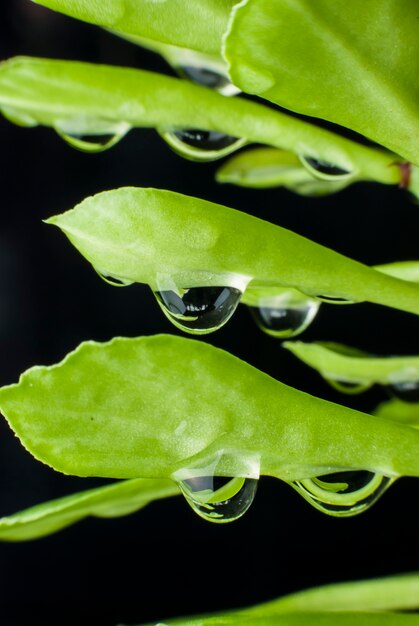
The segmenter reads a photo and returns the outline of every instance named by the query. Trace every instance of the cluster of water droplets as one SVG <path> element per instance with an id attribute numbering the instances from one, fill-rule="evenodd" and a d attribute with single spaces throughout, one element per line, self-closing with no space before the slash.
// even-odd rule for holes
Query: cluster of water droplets
<path id="1" fill-rule="evenodd" d="M 249 309 L 259 328 L 267 334 L 276 338 L 283 339 L 294 337 L 300 334 L 312 323 L 316 316 L 321 303 L 294 290 L 285 290 L 280 292 L 275 297 L 261 298 L 256 306 L 249 306 Z"/>
<path id="2" fill-rule="evenodd" d="M 299 158 L 302 164 L 311 175 L 315 178 L 326 181 L 341 181 L 349 179 L 353 176 L 353 172 L 350 170 L 333 164 L 323 160 L 303 155 L 299 155 Z"/>
<path id="3" fill-rule="evenodd" d="M 173 476 L 187 502 L 198 516 L 213 523 L 227 523 L 237 520 L 245 514 L 253 502 L 257 489 L 259 474 L 259 465 L 251 461 L 240 460 L 229 454 L 219 453 L 207 463 L 189 468 L 184 468 L 176 472 Z M 219 476 L 220 470 L 226 466 L 234 467 L 236 463 L 245 468 L 245 473 L 251 476 Z"/>
<path id="4" fill-rule="evenodd" d="M 98 118 L 91 118 L 87 116 L 80 116 L 72 118 L 58 121 L 54 124 L 55 130 L 62 139 L 72 147 L 80 151 L 88 153 L 99 153 L 109 149 L 117 144 L 131 129 L 130 125 L 124 122 L 119 122 Z"/>
<path id="5" fill-rule="evenodd" d="M 230 154 L 246 144 L 246 139 L 231 136 L 222 132 L 192 128 L 184 129 L 159 129 L 160 135 L 177 154 L 187 159 L 199 162 L 210 162 L 221 158 Z M 224 74 L 203 66 L 183 65 L 176 68 L 179 75 L 199 85 L 210 88 L 225 96 L 233 96 L 241 92 L 229 80 Z"/>
<path id="6" fill-rule="evenodd" d="M 361 470 L 342 471 L 313 478 L 296 481 L 291 484 L 312 506 L 326 514 L 338 517 L 347 517 L 359 514 L 368 509 L 376 502 L 392 483 L 394 479 L 372 472 Z"/>

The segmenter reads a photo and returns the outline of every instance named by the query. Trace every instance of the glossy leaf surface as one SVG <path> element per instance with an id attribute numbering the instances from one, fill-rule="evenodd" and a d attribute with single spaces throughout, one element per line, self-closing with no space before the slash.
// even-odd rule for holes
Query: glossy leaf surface
<path id="1" fill-rule="evenodd" d="M 419 314 L 419 286 L 387 275 L 349 259 L 290 231 L 232 209 L 202 200 L 167 191 L 152 189 L 122 188 L 117 190 L 102 193 L 87 199 L 71 211 L 51 218 L 46 222 L 57 225 L 98 271 L 105 275 L 148 284 L 155 290 L 158 276 L 173 277 L 181 287 L 198 287 L 221 284 L 219 280 L 243 282 L 242 287 L 249 283 L 249 288 L 291 286 L 311 296 L 326 295 L 353 301 L 368 301 Z"/>
<path id="2" fill-rule="evenodd" d="M 353 0 L 344 4 L 331 0 L 294 0 L 288 3 L 281 0 L 244 0 L 237 5 L 225 43 L 224 53 L 230 65 L 230 74 L 234 83 L 244 91 L 260 95 L 286 108 L 337 123 L 360 133 L 418 165 L 419 158 L 417 139 L 419 132 L 419 88 L 417 78 L 419 71 L 419 42 L 417 24 L 418 9 L 416 0 L 368 0 Z"/>
<path id="3" fill-rule="evenodd" d="M 196 85 L 188 81 L 139 70 L 84 63 L 18 57 L 0 65 L 0 108 L 12 119 L 25 119 L 27 124 L 40 124 L 57 128 L 65 128 L 68 133 L 98 134 L 105 123 L 124 124 L 130 127 L 149 127 L 163 129 L 177 129 L 194 128 L 217 131 L 232 136 L 303 154 L 308 154 L 347 169 L 355 176 L 390 184 L 398 184 L 401 178 L 399 167 L 391 166 L 397 159 L 393 154 L 359 144 L 303 121 L 253 102 L 239 98 L 228 98 L 210 89 Z"/>
<path id="4" fill-rule="evenodd" d="M 38 505 L 12 515 L 0 519 L 0 541 L 23 541 L 35 539 L 54 533 L 71 525 L 89 516 L 107 518 L 123 516 L 133 513 L 155 500 L 179 494 L 179 490 L 173 481 L 133 479 L 82 492 Z"/>
<path id="5" fill-rule="evenodd" d="M 184 468 L 211 465 L 214 475 L 256 477 L 261 473 L 291 481 L 349 468 L 376 471 L 389 476 L 406 475 L 419 476 L 419 434 L 416 429 L 362 413 L 315 398 L 278 382 L 228 353 L 201 342 L 167 335 L 133 339 L 118 338 L 106 344 L 85 343 L 58 364 L 50 367 L 35 367 L 23 374 L 19 383 L 0 389 L 0 408 L 26 448 L 38 459 L 65 473 L 121 478 L 143 477 L 156 478 L 179 476 Z"/>

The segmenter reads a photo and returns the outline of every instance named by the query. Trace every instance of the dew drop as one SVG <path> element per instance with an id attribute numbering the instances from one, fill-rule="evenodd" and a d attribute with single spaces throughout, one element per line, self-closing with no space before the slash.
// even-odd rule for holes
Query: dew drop
<path id="1" fill-rule="evenodd" d="M 96 272 L 99 276 L 103 280 L 108 284 L 115 287 L 124 287 L 132 285 L 135 282 L 129 280 L 113 276 L 105 272 L 103 272 L 94 268 Z"/>
<path id="2" fill-rule="evenodd" d="M 349 395 L 353 395 L 360 394 L 368 390 L 372 387 L 372 382 L 367 382 L 363 383 L 338 380 L 330 378 L 326 378 L 327 382 L 335 389 L 340 393 L 344 393 Z"/>
<path id="3" fill-rule="evenodd" d="M 353 176 L 353 172 L 322 160 L 301 155 L 299 157 L 301 162 L 306 169 L 311 174 L 316 178 L 323 180 L 335 181 L 348 179 Z"/>
<path id="4" fill-rule="evenodd" d="M 164 313 L 175 326 L 191 334 L 204 334 L 216 331 L 228 321 L 238 306 L 243 291 L 234 287 L 224 286 L 209 286 L 207 287 L 196 287 L 173 290 L 162 290 L 153 292 Z"/>
<path id="5" fill-rule="evenodd" d="M 257 479 L 240 477 L 230 478 L 224 478 L 210 475 L 190 478 L 178 482 L 181 491 L 190 506 L 199 516 L 208 521 L 216 523 L 227 523 L 239 519 L 250 507 L 254 499 L 257 488 Z"/>
<path id="6" fill-rule="evenodd" d="M 267 306 L 263 304 L 257 307 L 250 306 L 249 309 L 257 324 L 265 333 L 276 338 L 284 339 L 296 336 L 302 333 L 313 321 L 319 309 L 320 304 L 313 300 L 308 299 L 295 306 L 288 306 L 284 303 L 279 306 Z"/>
<path id="7" fill-rule="evenodd" d="M 370 508 L 394 481 L 394 479 L 367 471 L 358 470 L 356 471 L 343 471 L 321 476 L 315 478 L 296 481 L 290 484 L 313 506 L 326 514 L 338 517 L 349 517 L 360 513 Z"/>
<path id="8" fill-rule="evenodd" d="M 419 381 L 403 381 L 405 382 L 394 383 L 387 386 L 387 388 L 391 396 L 395 397 L 403 401 L 413 403 L 419 402 Z"/>
<path id="9" fill-rule="evenodd" d="M 202 66 L 182 65 L 177 68 L 178 74 L 184 78 L 202 86 L 210 88 L 225 96 L 233 96 L 240 93 L 240 89 L 233 85 L 227 76 L 212 69 Z"/>
<path id="10" fill-rule="evenodd" d="M 68 120 L 56 123 L 54 127 L 58 135 L 67 143 L 72 147 L 80 151 L 88 153 L 99 153 L 109 149 L 117 144 L 126 134 L 130 130 L 130 126 L 123 122 L 116 123 L 112 121 L 100 120 L 89 120 L 85 117 L 80 119 Z"/>
<path id="11" fill-rule="evenodd" d="M 164 139 L 174 152 L 187 159 L 198 162 L 207 162 L 219 159 L 230 154 L 246 144 L 246 140 L 242 138 L 233 137 L 220 132 L 195 129 L 185 129 L 181 130 L 158 131 L 163 139 Z"/>

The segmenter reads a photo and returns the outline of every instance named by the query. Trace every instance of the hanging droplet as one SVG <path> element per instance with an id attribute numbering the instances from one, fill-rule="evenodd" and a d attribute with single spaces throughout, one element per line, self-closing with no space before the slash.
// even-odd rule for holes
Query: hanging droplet
<path id="1" fill-rule="evenodd" d="M 130 130 L 130 126 L 123 122 L 116 123 L 116 122 L 104 120 L 90 120 L 87 118 L 76 118 L 55 123 L 54 127 L 59 136 L 72 147 L 80 151 L 88 153 L 99 153 L 109 149 L 118 143 L 126 134 Z"/>
<path id="2" fill-rule="evenodd" d="M 286 306 L 285 303 L 276 307 L 263 305 L 258 307 L 250 306 L 249 309 L 257 324 L 264 332 L 273 337 L 283 339 L 293 337 L 302 333 L 313 321 L 319 309 L 320 304 L 313 300 L 308 299 L 302 302 L 297 306 Z"/>
<path id="3" fill-rule="evenodd" d="M 228 135 L 220 132 L 194 129 L 159 131 L 160 135 L 175 152 L 186 159 L 199 162 L 207 162 L 216 160 L 230 154 L 246 144 L 246 139 L 234 137 Z"/>
<path id="4" fill-rule="evenodd" d="M 344 471 L 322 476 L 315 478 L 296 481 L 290 484 L 313 506 L 326 514 L 338 517 L 346 517 L 356 515 L 370 508 L 394 481 L 394 479 L 367 471 Z"/>
<path id="5" fill-rule="evenodd" d="M 196 287 L 173 290 L 163 290 L 154 292 L 157 300 L 168 319 L 177 327 L 189 333 L 196 334 L 204 334 L 216 331 L 228 321 L 238 306 L 243 291 L 234 287 L 224 286 L 209 286 L 207 287 Z"/>
<path id="6" fill-rule="evenodd" d="M 254 499 L 258 483 L 257 479 L 239 477 L 233 478 L 223 478 L 212 476 L 200 476 L 182 480 L 178 484 L 189 505 L 199 516 L 208 521 L 216 523 L 226 523 L 234 521 L 241 517 L 250 507 Z"/>
<path id="7" fill-rule="evenodd" d="M 360 394 L 368 390 L 372 387 L 373 383 L 369 382 L 359 383 L 333 379 L 331 378 L 326 378 L 327 382 L 335 389 L 340 392 L 345 394 L 352 395 Z"/>
<path id="8" fill-rule="evenodd" d="M 4 106 L 1 108 L 1 112 L 6 119 L 10 122 L 19 126 L 27 128 L 33 127 L 37 125 L 38 123 L 36 119 L 26 112 L 12 107 Z"/>
<path id="9" fill-rule="evenodd" d="M 134 284 L 134 281 L 129 280 L 113 276 L 105 272 L 103 272 L 94 268 L 97 274 L 108 284 L 115 287 L 125 287 Z"/>
<path id="10" fill-rule="evenodd" d="M 335 181 L 348 179 L 353 176 L 353 172 L 351 171 L 316 158 L 300 155 L 299 157 L 302 164 L 313 177 L 323 180 Z"/>
<path id="11" fill-rule="evenodd" d="M 197 84 L 213 89 L 219 93 L 226 96 L 233 96 L 241 92 L 236 86 L 232 84 L 228 77 L 212 69 L 207 68 L 203 66 L 182 65 L 177 68 L 179 75 Z"/>
<path id="12" fill-rule="evenodd" d="M 403 401 L 413 403 L 419 402 L 419 381 L 403 381 L 405 382 L 394 383 L 386 387 L 391 395 Z"/>

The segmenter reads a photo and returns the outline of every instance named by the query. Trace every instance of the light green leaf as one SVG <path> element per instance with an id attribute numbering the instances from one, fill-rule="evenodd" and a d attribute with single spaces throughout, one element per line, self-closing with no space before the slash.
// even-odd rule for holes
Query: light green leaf
<path id="1" fill-rule="evenodd" d="M 349 469 L 363 469 L 393 477 L 401 475 L 419 476 L 419 433 L 416 429 L 315 398 L 278 382 L 233 356 L 202 342 L 172 336 L 162 335 L 133 339 L 117 338 L 105 345 L 87 341 L 60 363 L 50 367 L 35 367 L 23 374 L 19 383 L 0 389 L 0 409 L 24 445 L 35 457 L 59 471 L 83 476 L 167 478 L 176 474 L 177 480 L 189 475 L 192 468 L 206 476 L 209 468 L 214 475 L 258 478 L 259 473 L 291 481 Z"/>
<path id="2" fill-rule="evenodd" d="M 133 69 L 71 62 L 24 58 L 16 58 L 0 65 L 0 108 L 9 118 L 31 125 L 36 123 L 52 127 L 68 135 L 103 135 L 116 134 L 117 138 L 132 127 L 150 127 L 164 130 L 195 128 L 216 131 L 252 142 L 262 143 L 301 154 L 311 154 L 322 160 L 345 168 L 355 177 L 390 184 L 399 184 L 401 179 L 400 168 L 391 166 L 397 158 L 393 154 L 359 144 L 265 106 L 239 98 L 227 98 L 213 91 L 187 81 Z"/>
<path id="3" fill-rule="evenodd" d="M 289 350 L 302 361 L 315 369 L 328 381 L 339 381 L 357 384 L 373 384 L 392 385 L 400 383 L 419 382 L 419 356 L 377 357 L 358 351 L 354 353 L 346 346 L 329 342 L 320 342 L 306 343 L 299 341 L 284 342 L 283 347 Z"/>
<path id="4" fill-rule="evenodd" d="M 0 541 L 23 541 L 35 539 L 54 533 L 71 525 L 89 516 L 104 518 L 118 517 L 133 513 L 155 500 L 172 496 L 179 495 L 179 490 L 173 481 L 133 479 L 85 491 L 41 504 L 7 517 L 0 518 Z"/>
<path id="5" fill-rule="evenodd" d="M 225 42 L 225 56 L 230 65 L 230 75 L 234 83 L 244 91 L 259 95 L 288 109 L 331 121 L 354 130 L 395 152 L 414 164 L 419 164 L 418 142 L 419 128 L 419 84 L 417 78 L 419 71 L 418 0 L 354 0 L 344 3 L 333 0 L 295 0 L 291 2 L 280 0 L 242 0 L 235 10 Z"/>
<path id="6" fill-rule="evenodd" d="M 409 402 L 405 402 L 394 397 L 393 399 L 383 402 L 375 409 L 374 414 L 385 419 L 391 419 L 413 427 L 419 427 L 419 403 Z"/>
<path id="7" fill-rule="evenodd" d="M 218 170 L 216 174 L 216 181 L 222 183 L 229 183 L 241 186 L 255 188 L 284 187 L 300 195 L 316 197 L 336 193 L 356 181 L 355 177 L 339 181 L 328 181 L 314 178 L 304 167 L 299 159 L 294 153 L 283 151 L 273 148 L 255 148 L 240 153 L 227 160 Z"/>
<path id="8" fill-rule="evenodd" d="M 242 290 L 249 284 L 248 289 L 292 287 L 311 296 L 329 296 L 354 301 L 368 301 L 419 314 L 419 286 L 387 275 L 358 263 L 283 228 L 231 209 L 202 200 L 163 190 L 131 188 L 122 189 L 101 193 L 84 201 L 73 210 L 51 218 L 46 221 L 59 227 L 81 253 L 102 274 L 129 281 L 149 284 L 154 290 L 168 287 L 173 284 L 183 288 L 208 286 L 233 285 Z"/>
<path id="9" fill-rule="evenodd" d="M 142 37 L 161 42 L 220 56 L 221 42 L 232 8 L 237 0 L 200 0 L 194 3 L 187 0 L 118 0 L 34 0 L 36 3 L 86 22 L 109 28 L 122 34 Z"/>

